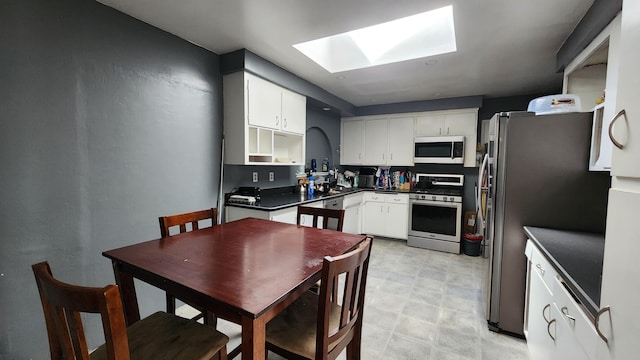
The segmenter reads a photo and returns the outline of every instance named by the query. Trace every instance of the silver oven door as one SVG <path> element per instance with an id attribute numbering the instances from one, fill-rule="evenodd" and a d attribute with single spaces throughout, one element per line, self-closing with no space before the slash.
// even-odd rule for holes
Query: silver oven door
<path id="1" fill-rule="evenodd" d="M 442 240 L 459 242 L 461 233 L 461 224 L 462 204 L 458 203 L 422 200 L 411 200 L 410 205 L 410 217 L 409 236 L 433 238 Z"/>

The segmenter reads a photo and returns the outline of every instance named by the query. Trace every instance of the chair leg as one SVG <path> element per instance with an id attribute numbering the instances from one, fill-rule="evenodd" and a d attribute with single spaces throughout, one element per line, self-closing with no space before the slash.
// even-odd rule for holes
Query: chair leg
<path id="1" fill-rule="evenodd" d="M 203 323 L 212 327 L 217 328 L 217 316 L 209 311 L 203 310 L 202 312 L 203 316 Z"/>
<path id="2" fill-rule="evenodd" d="M 217 359 L 220 360 L 227 360 L 227 350 L 225 345 L 223 348 L 221 348 L 217 355 Z"/>
<path id="3" fill-rule="evenodd" d="M 168 293 L 166 293 L 166 303 L 167 313 L 171 314 L 175 314 L 176 306 L 176 304 L 175 297 Z"/>

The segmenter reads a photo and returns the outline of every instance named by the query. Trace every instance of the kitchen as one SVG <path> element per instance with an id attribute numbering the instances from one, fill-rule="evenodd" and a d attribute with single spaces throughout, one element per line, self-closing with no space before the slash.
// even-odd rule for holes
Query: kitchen
<path id="1" fill-rule="evenodd" d="M 128 239 L 154 238 L 158 236 L 155 218 L 162 213 L 210 206 L 218 200 L 222 130 L 222 74 L 211 69 L 222 65 L 219 56 L 94 2 L 64 1 L 57 6 L 37 1 L 3 2 L 1 10 L 3 33 L 13 35 L 3 38 L 2 76 L 3 84 L 2 158 L 3 168 L 10 169 L 3 178 L 3 267 L 1 276 L 3 287 L 12 290 L 2 294 L 3 317 L 2 353 L 9 358 L 28 358 L 34 343 L 44 344 L 44 334 L 39 334 L 37 342 L 31 333 L 25 333 L 22 321 L 27 318 L 31 328 L 41 327 L 41 319 L 30 275 L 25 268 L 44 256 L 59 259 L 62 273 L 77 276 L 87 283 L 108 283 L 114 281 L 108 265 L 99 255 L 102 250 L 127 243 Z M 287 166 L 273 166 L 274 182 L 268 182 L 270 169 L 260 166 L 224 166 L 225 177 L 239 179 L 235 185 L 225 182 L 225 186 L 253 186 L 252 172 L 258 171 L 258 186 L 265 188 L 290 185 L 297 169 Z M 308 110 L 307 128 L 320 127 L 329 136 L 333 164 L 339 164 L 339 116 L 318 109 Z M 483 99 L 479 111 L 478 120 L 487 119 L 499 111 L 525 108 L 532 95 L 513 99 Z M 612 172 L 614 188 L 633 193 L 637 175 L 625 167 Z M 615 229 L 631 234 L 624 216 L 634 211 L 622 211 Z M 435 110 L 454 100 L 429 102 L 434 108 L 419 108 L 410 111 Z M 465 185 L 474 185 L 475 169 L 465 174 Z M 141 287 L 149 299 L 161 296 L 157 290 Z M 623 316 L 632 321 L 632 312 L 612 313 L 613 322 Z M 634 238 L 624 233 L 613 240 L 625 244 Z M 447 168 L 436 167 L 415 171 L 445 173 Z M 620 275 L 629 278 L 638 271 L 631 266 Z M 616 296 L 603 296 L 615 310 Z M 614 149 L 614 170 L 622 152 Z M 307 154 L 320 160 L 329 155 L 314 155 L 307 149 Z M 381 103 L 362 110 L 373 111 L 382 107 Z M 622 91 L 617 101 L 623 105 L 625 95 Z M 626 143 L 624 149 L 633 152 L 633 144 Z M 529 94 L 552 94 L 542 89 Z M 634 264 L 623 258 L 618 258 L 620 264 Z M 619 247 L 623 257 L 629 245 Z M 626 106 L 631 125 L 633 112 Z M 256 67 L 264 63 L 254 58 Z M 136 80 L 122 83 L 121 78 Z M 221 119 L 213 124 L 211 118 Z"/>

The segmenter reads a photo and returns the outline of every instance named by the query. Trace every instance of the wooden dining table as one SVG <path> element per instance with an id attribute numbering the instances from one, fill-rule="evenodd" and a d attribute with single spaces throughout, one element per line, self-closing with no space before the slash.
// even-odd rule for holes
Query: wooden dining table
<path id="1" fill-rule="evenodd" d="M 320 279 L 324 256 L 342 254 L 354 248 L 366 236 L 288 224 L 253 218 L 247 218 L 231 222 L 103 252 L 112 262 L 116 282 L 120 288 L 127 326 L 141 319 L 134 284 L 134 278 L 169 292 L 179 298 L 210 311 L 219 317 L 241 325 L 242 331 L 242 359 L 265 359 L 265 340 L 266 324 Z"/>

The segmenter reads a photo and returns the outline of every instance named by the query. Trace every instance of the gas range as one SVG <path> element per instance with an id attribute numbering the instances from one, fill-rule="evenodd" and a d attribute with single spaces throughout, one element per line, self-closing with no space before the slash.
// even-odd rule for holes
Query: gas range
<path id="1" fill-rule="evenodd" d="M 463 184 L 465 176 L 453 174 L 416 174 L 417 183 L 410 195 L 410 210 L 408 240 L 407 245 L 452 253 L 460 253 Z"/>

